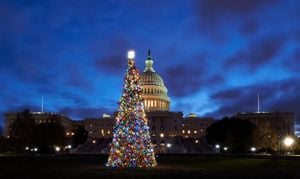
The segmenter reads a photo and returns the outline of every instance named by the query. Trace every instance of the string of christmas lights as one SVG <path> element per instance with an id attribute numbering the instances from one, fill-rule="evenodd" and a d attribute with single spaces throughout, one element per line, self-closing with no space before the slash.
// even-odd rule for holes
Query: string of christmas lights
<path id="1" fill-rule="evenodd" d="M 108 159 L 106 166 L 116 168 L 138 167 L 141 168 L 149 167 L 153 167 L 157 165 L 153 148 L 151 141 L 149 130 L 148 123 L 141 94 L 142 90 L 139 84 L 140 77 L 139 72 L 135 65 L 134 60 L 134 51 L 131 55 L 129 54 L 133 52 L 128 52 L 128 66 L 124 82 L 123 91 L 121 98 L 119 102 L 119 110 L 114 127 L 114 133 L 112 141 L 110 145 L 110 151 Z"/>

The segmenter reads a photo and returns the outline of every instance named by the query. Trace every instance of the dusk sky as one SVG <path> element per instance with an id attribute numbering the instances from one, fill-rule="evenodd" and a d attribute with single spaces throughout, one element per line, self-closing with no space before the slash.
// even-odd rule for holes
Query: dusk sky
<path id="1" fill-rule="evenodd" d="M 124 76 L 127 65 L 127 51 L 133 48 L 136 52 L 136 62 L 139 69 L 144 70 L 144 62 L 147 57 L 147 50 L 151 48 L 155 71 L 162 76 L 169 91 L 172 111 L 181 111 L 185 114 L 193 112 L 201 116 L 210 116 L 218 118 L 238 112 L 257 111 L 257 92 L 261 93 L 261 107 L 263 111 L 294 111 L 299 122 L 300 120 L 300 1 L 278 0 L 142 0 L 52 0 L 47 1 L 37 0 L 0 0 L 0 119 L 3 126 L 4 113 L 10 111 L 20 111 L 27 107 L 32 111 L 40 111 L 41 99 L 44 95 L 44 111 L 49 112 L 60 112 L 76 120 L 88 117 L 100 117 L 104 112 L 111 113 L 118 109 L 117 102 L 121 95 Z"/>

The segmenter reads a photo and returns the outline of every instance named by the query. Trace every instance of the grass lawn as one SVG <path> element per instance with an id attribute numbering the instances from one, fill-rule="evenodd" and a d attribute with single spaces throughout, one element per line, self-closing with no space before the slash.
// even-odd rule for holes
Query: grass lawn
<path id="1" fill-rule="evenodd" d="M 54 178 L 58 179 L 63 178 L 124 178 L 155 178 L 153 179 L 162 178 L 178 177 L 199 178 L 261 178 L 300 178 L 300 158 L 295 157 L 285 158 L 278 158 L 255 156 L 257 157 L 231 156 L 214 156 L 192 155 L 161 155 L 157 157 L 158 162 L 158 166 L 154 168 L 142 169 L 116 169 L 106 168 L 104 165 L 107 159 L 107 155 L 59 155 L 55 156 L 0 156 L 0 179 L 13 178 L 39 178 L 43 179 Z"/>

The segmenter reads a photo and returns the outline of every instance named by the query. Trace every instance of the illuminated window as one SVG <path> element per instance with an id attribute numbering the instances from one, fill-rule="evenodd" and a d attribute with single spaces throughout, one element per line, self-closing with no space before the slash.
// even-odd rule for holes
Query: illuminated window
<path id="1" fill-rule="evenodd" d="M 164 133 L 160 133 L 160 137 L 163 138 L 164 137 Z"/>
<path id="2" fill-rule="evenodd" d="M 190 130 L 187 130 L 187 133 L 190 134 L 191 133 Z"/>
<path id="3" fill-rule="evenodd" d="M 198 131 L 194 130 L 194 134 L 197 134 L 197 132 Z"/>
<path id="4" fill-rule="evenodd" d="M 182 130 L 182 133 L 185 134 L 185 130 Z"/>

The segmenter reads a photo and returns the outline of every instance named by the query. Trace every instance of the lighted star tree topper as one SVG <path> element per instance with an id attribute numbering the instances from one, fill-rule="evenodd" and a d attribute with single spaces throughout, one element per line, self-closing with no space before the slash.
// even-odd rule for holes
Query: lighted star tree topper
<path id="1" fill-rule="evenodd" d="M 157 165 L 149 131 L 148 122 L 144 108 L 143 100 L 141 94 L 142 90 L 139 84 L 140 77 L 138 69 L 136 68 L 134 59 L 135 55 L 135 51 L 128 51 L 128 66 L 125 78 L 125 82 L 123 88 L 123 92 L 121 98 L 119 102 L 119 110 L 116 119 L 114 127 L 114 133 L 112 141 L 110 145 L 110 151 L 108 159 L 106 166 L 111 167 L 117 168 L 138 167 L 138 168 L 153 167 Z"/>

